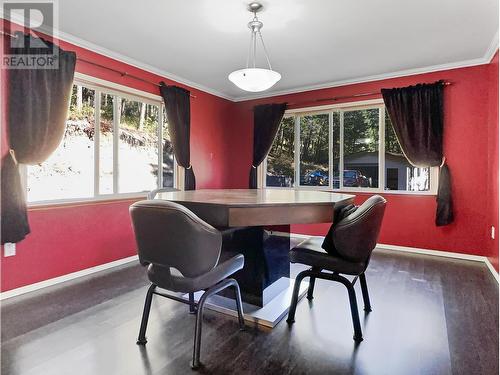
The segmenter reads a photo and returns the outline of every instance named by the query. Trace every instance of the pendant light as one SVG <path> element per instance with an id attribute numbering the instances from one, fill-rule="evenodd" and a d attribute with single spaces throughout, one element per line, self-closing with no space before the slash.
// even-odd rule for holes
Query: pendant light
<path id="1" fill-rule="evenodd" d="M 253 20 L 248 23 L 248 26 L 251 30 L 251 38 L 249 50 L 247 57 L 246 69 L 237 70 L 229 74 L 228 79 L 243 90 L 251 92 L 261 92 L 269 89 L 277 83 L 281 79 L 281 75 L 277 72 L 272 70 L 270 60 L 260 31 L 263 26 L 262 22 L 258 20 L 257 13 L 263 9 L 263 6 L 259 3 L 253 2 L 248 5 L 248 10 L 254 14 Z M 256 58 L 257 38 L 261 41 L 263 49 L 269 69 L 256 67 Z M 249 66 L 251 62 L 252 67 Z"/>

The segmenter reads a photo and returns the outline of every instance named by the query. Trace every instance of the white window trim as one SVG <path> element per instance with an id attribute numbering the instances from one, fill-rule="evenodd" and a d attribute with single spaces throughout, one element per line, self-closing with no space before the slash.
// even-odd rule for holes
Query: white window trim
<path id="1" fill-rule="evenodd" d="M 159 177 L 157 183 L 157 188 L 163 188 L 162 184 L 163 172 L 162 157 L 163 153 L 163 114 L 164 104 L 161 96 L 153 94 L 101 79 L 80 73 L 75 72 L 73 85 L 79 85 L 94 90 L 95 94 L 94 103 L 94 114 L 96 123 L 100 122 L 100 101 L 102 93 L 133 101 L 138 101 L 159 107 L 158 142 L 158 149 Z M 94 202 L 117 200 L 121 200 L 146 198 L 149 191 L 145 191 L 129 193 L 118 193 L 118 164 L 119 160 L 118 151 L 118 134 L 119 120 L 117 114 L 117 105 L 118 101 L 114 101 L 113 112 L 114 147 L 113 174 L 113 194 L 99 194 L 99 153 L 100 127 L 96 127 L 94 138 L 94 193 L 93 197 L 81 198 L 71 198 L 44 200 L 27 202 L 28 208 L 32 207 L 52 205 L 82 204 Z M 177 189 L 184 190 L 183 172 L 183 168 L 178 165 L 174 156 L 173 180 L 174 184 L 173 189 Z M 20 165 L 20 172 L 22 185 L 27 199 L 27 192 L 28 182 L 26 165 Z"/>
<path id="2" fill-rule="evenodd" d="M 267 157 L 258 168 L 257 173 L 259 179 L 257 188 L 331 191 L 346 193 L 372 193 L 396 195 L 427 196 L 433 196 L 437 195 L 438 180 L 439 174 L 439 167 L 430 167 L 430 189 L 426 191 L 385 190 L 385 106 L 382 99 L 366 100 L 346 103 L 342 103 L 303 108 L 291 109 L 285 111 L 284 117 L 295 116 L 294 131 L 295 150 L 294 155 L 294 186 L 289 188 L 283 187 L 266 187 Z M 333 178 L 329 178 L 329 186 L 300 186 L 300 116 L 308 115 L 329 114 L 329 176 L 333 176 L 333 164 L 332 160 L 333 140 L 333 112 L 337 111 L 341 112 L 364 109 L 371 109 L 379 107 L 379 187 L 375 188 L 352 187 L 348 188 L 343 188 L 343 178 L 340 179 L 340 189 L 333 189 Z M 341 120 L 340 129 L 340 166 L 343 167 L 344 163 L 343 161 L 344 155 L 343 149 L 344 145 L 343 139 L 344 135 L 343 116 L 340 116 Z"/>

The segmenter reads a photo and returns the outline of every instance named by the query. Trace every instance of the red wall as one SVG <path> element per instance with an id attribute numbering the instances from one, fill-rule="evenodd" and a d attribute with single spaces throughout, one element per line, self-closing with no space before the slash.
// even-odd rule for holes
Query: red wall
<path id="1" fill-rule="evenodd" d="M 440 229 L 434 226 L 435 197 L 425 196 L 386 195 L 388 206 L 381 238 L 382 243 L 476 254 L 489 256 L 498 269 L 498 241 L 489 240 L 489 225 L 496 225 L 498 232 L 498 55 L 493 64 L 314 91 L 261 100 L 233 103 L 195 89 L 189 88 L 196 98 L 191 100 L 191 161 L 196 174 L 198 188 L 247 188 L 252 150 L 252 107 L 257 103 L 286 101 L 290 102 L 376 91 L 383 87 L 404 86 L 421 82 L 432 82 L 439 79 L 449 80 L 454 84 L 446 88 L 445 101 L 445 151 L 453 176 L 453 190 L 455 201 L 456 223 Z M 9 290 L 133 255 L 136 252 L 127 209 L 133 201 L 126 200 L 69 206 L 29 209 L 32 232 L 26 239 L 17 245 L 17 255 L 13 257 L 1 257 L 1 291 Z M 78 56 L 153 81 L 164 80 L 168 83 L 176 83 L 167 79 L 76 46 L 61 41 L 62 48 L 76 51 Z M 158 90 L 155 86 L 84 63 L 78 63 L 76 71 L 158 95 Z M 328 224 L 293 226 L 293 232 L 324 235 Z M 2 156 L 6 151 L 4 120 L 2 122 Z M 359 194 L 358 201 L 365 199 L 366 195 Z M 495 173 L 486 175 L 492 169 Z"/>
<path id="2" fill-rule="evenodd" d="M 495 130 L 490 122 L 492 107 L 498 109 L 498 86 L 494 87 L 489 81 L 494 69 L 491 64 L 479 66 L 343 86 L 238 103 L 231 113 L 231 124 L 226 131 L 226 143 L 230 148 L 229 152 L 232 156 L 228 166 L 232 173 L 226 185 L 233 187 L 248 187 L 248 172 L 251 162 L 253 130 L 252 119 L 252 107 L 257 104 L 275 102 L 304 102 L 316 99 L 378 91 L 382 88 L 400 87 L 425 82 L 433 82 L 441 79 L 454 83 L 445 89 L 445 154 L 452 173 L 453 193 L 456 218 L 453 224 L 443 227 L 435 227 L 434 222 L 436 205 L 434 196 L 414 196 L 391 194 L 384 194 L 388 204 L 380 239 L 380 243 L 481 255 L 490 255 L 489 225 L 491 221 L 486 213 L 492 205 L 498 206 L 498 190 L 487 195 L 492 185 L 498 189 L 498 174 L 494 183 L 487 177 L 489 156 L 498 155 L 498 144 L 493 142 L 489 143 L 490 138 L 498 137 L 498 126 Z M 328 223 L 315 225 L 294 225 L 291 230 L 296 233 L 324 235 L 328 228 Z M 358 194 L 357 201 L 361 202 L 369 195 Z M 364 97 L 363 100 L 380 97 L 376 95 L 372 97 Z"/>
<path id="3" fill-rule="evenodd" d="M 498 238 L 499 234 L 499 173 L 499 151 L 498 147 L 499 143 L 499 120 L 498 116 L 499 94 L 499 57 L 498 50 L 489 66 L 489 107 L 488 130 L 488 171 L 489 175 L 488 184 L 488 225 L 496 227 L 495 239 L 488 238 L 487 251 L 487 255 L 490 261 L 498 272 L 499 266 L 499 242 Z"/>
<path id="4" fill-rule="evenodd" d="M 5 291 L 66 274 L 136 254 L 128 211 L 131 200 L 94 204 L 36 209 L 29 209 L 31 232 L 24 241 L 17 244 L 17 255 L 12 257 L 1 257 L 1 290 Z M 187 87 L 196 98 L 191 99 L 191 160 L 196 176 L 198 188 L 212 188 L 223 187 L 225 182 L 224 176 L 226 155 L 224 132 L 226 115 L 233 102 Z M 168 83 L 186 87 L 167 79 L 65 42 L 60 41 L 62 49 L 75 51 L 79 57 L 156 82 L 163 80 Z M 137 89 L 159 95 L 158 87 L 79 61 L 75 70 L 79 72 Z M 4 121 L 2 121 L 2 156 L 6 151 L 5 132 Z"/>

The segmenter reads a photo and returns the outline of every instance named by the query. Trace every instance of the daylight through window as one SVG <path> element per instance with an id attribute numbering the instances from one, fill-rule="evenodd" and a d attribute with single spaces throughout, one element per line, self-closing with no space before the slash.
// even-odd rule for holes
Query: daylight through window
<path id="1" fill-rule="evenodd" d="M 435 189 L 436 179 L 431 168 L 419 168 L 411 165 L 403 154 L 389 117 L 382 104 L 360 107 L 347 106 L 343 108 L 339 107 L 321 112 L 286 114 L 283 120 L 266 161 L 263 185 L 269 187 L 320 188 L 350 190 L 356 190 L 423 192 L 430 192 Z"/>
<path id="2" fill-rule="evenodd" d="M 136 193 L 150 191 L 159 187 L 174 187 L 174 157 L 166 120 L 162 103 L 126 95 L 122 96 L 99 88 L 93 88 L 75 83 L 73 87 L 64 137 L 55 152 L 43 164 L 26 167 L 27 198 L 29 202 L 66 199 L 82 199 L 126 193 Z M 100 124 L 96 128 L 96 120 Z"/>

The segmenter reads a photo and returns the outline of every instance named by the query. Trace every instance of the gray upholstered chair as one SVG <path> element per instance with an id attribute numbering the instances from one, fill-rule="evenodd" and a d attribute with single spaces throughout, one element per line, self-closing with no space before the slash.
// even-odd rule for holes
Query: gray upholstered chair
<path id="1" fill-rule="evenodd" d="M 369 296 L 366 282 L 365 271 L 367 269 L 372 251 L 375 247 L 377 242 L 385 209 L 386 201 L 383 197 L 376 195 L 366 200 L 359 208 L 349 210 L 347 215 L 333 225 L 328 235 L 333 242 L 333 246 L 328 252 L 323 249 L 322 244 L 323 240 L 319 238 L 312 238 L 303 242 L 291 250 L 290 259 L 292 263 L 299 263 L 311 266 L 308 270 L 300 272 L 296 278 L 287 322 L 291 325 L 294 321 L 301 281 L 306 277 L 310 278 L 307 297 L 310 301 L 313 297 L 315 278 L 340 282 L 347 287 L 348 292 L 354 329 L 354 340 L 358 342 L 363 341 L 354 286 L 359 277 L 366 312 L 371 310 Z M 355 276 L 352 281 L 341 275 L 342 274 Z"/>
<path id="2" fill-rule="evenodd" d="M 151 284 L 147 292 L 139 335 L 137 344 L 144 345 L 147 341 L 145 335 L 153 295 L 158 295 L 189 304 L 191 313 L 196 313 L 196 320 L 192 367 L 197 369 L 200 364 L 200 354 L 203 306 L 209 297 L 228 287 L 234 288 L 240 328 L 244 329 L 244 322 L 241 298 L 238 283 L 228 276 L 243 268 L 244 256 L 239 254 L 219 264 L 222 241 L 221 233 L 183 206 L 172 202 L 160 200 L 145 200 L 134 203 L 130 208 L 130 212 L 137 245 L 140 264 L 148 266 L 147 274 Z M 157 292 L 157 287 L 174 292 L 185 293 L 189 295 L 188 301 L 174 295 Z M 194 292 L 205 290 L 198 303 L 194 303 Z"/>

